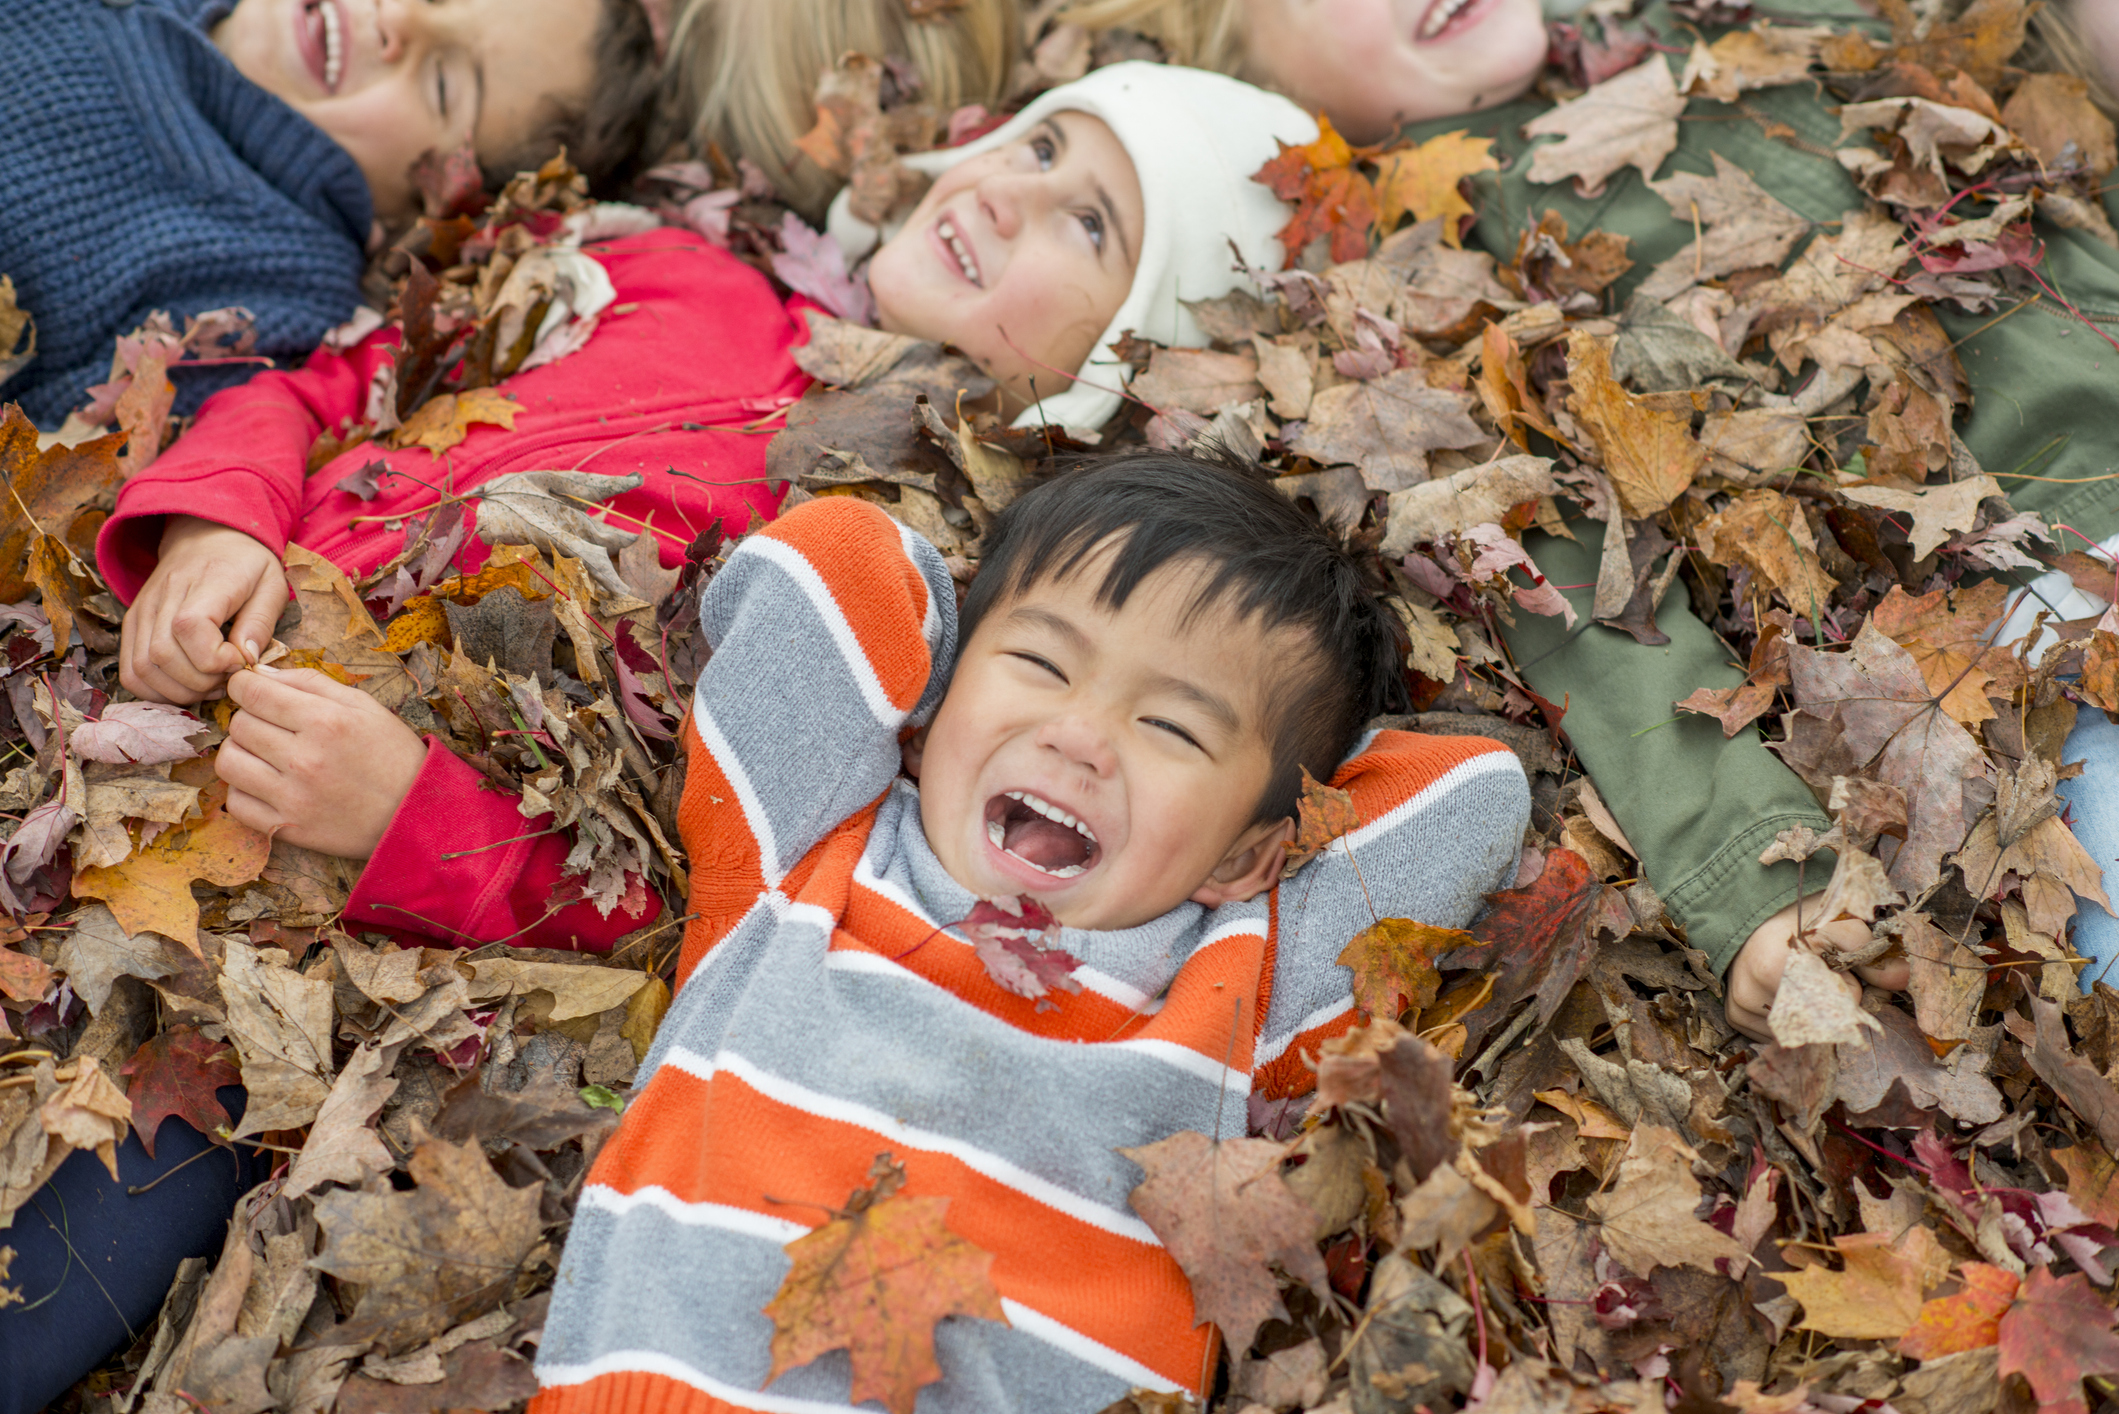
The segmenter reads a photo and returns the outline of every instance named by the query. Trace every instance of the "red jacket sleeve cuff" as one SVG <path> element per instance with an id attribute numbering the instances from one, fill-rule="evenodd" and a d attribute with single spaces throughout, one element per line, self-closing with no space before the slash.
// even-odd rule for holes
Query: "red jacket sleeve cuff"
<path id="1" fill-rule="evenodd" d="M 349 923 L 444 945 L 474 946 L 492 942 L 602 952 L 659 914 L 660 900 L 648 892 L 646 909 L 634 917 L 620 904 L 605 918 L 591 902 L 576 902 L 555 910 L 552 896 L 563 884 L 562 865 L 572 841 L 549 832 L 550 815 L 527 819 L 519 812 L 520 796 L 498 789 L 436 739 L 429 736 L 426 762 L 359 878 L 343 914 Z"/>
<path id="2" fill-rule="evenodd" d="M 99 530 L 96 549 L 98 565 L 117 598 L 130 606 L 158 564 L 159 544 L 168 515 L 189 515 L 241 531 L 282 555 L 288 538 L 280 516 L 272 513 L 284 496 L 271 479 L 250 469 L 230 467 L 209 478 L 189 480 L 136 480 L 121 491 L 118 507 Z"/>

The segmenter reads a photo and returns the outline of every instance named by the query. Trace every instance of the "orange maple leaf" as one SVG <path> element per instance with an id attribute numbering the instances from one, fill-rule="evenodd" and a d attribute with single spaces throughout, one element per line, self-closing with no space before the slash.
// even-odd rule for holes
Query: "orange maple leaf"
<path id="1" fill-rule="evenodd" d="M 1439 216 L 1446 218 L 1441 233 L 1445 245 L 1460 248 L 1463 220 L 1476 214 L 1459 189 L 1460 181 L 1478 172 L 1498 170 L 1498 164 L 1491 154 L 1492 140 L 1473 138 L 1461 131 L 1439 136 L 1423 144 L 1382 155 L 1377 160 L 1378 174 L 1375 184 L 1378 206 L 1376 229 L 1386 233 L 1394 229 L 1400 217 L 1410 212 L 1416 222 Z"/>
<path id="2" fill-rule="evenodd" d="M 1292 870 L 1329 846 L 1332 841 L 1357 829 L 1362 822 L 1349 792 L 1318 782 L 1304 767 L 1302 771 L 1302 786 L 1298 806 L 1297 834 L 1288 847 L 1287 867 Z"/>
<path id="3" fill-rule="evenodd" d="M 1408 1009 L 1424 1008 L 1434 1003 L 1440 979 L 1435 959 L 1458 948 L 1479 946 L 1477 938 L 1466 932 L 1395 918 L 1383 919 L 1356 935 L 1336 960 L 1353 971 L 1355 1003 L 1369 1015 L 1395 1018 Z"/>
<path id="4" fill-rule="evenodd" d="M 844 1214 L 785 1246 L 794 1265 L 765 1311 L 775 1324 L 769 1381 L 832 1350 L 847 1349 L 852 1363 L 850 1401 L 878 1400 L 894 1414 L 912 1414 L 918 1389 L 942 1379 L 934 1348 L 934 1327 L 947 1316 L 974 1316 L 1007 1324 L 989 1274 L 993 1256 L 945 1228 L 946 1197 L 901 1195 L 906 1170 L 885 1152 L 871 1166 L 871 1184 L 852 1193 Z"/>
<path id="5" fill-rule="evenodd" d="M 1281 145 L 1281 153 L 1253 175 L 1279 197 L 1296 205 L 1296 211 L 1279 235 L 1291 267 L 1304 248 L 1321 235 L 1330 239 L 1330 258 L 1337 263 L 1360 259 L 1368 253 L 1369 234 L 1377 219 L 1376 191 L 1371 181 L 1354 166 L 1357 157 L 1369 155 L 1373 149 L 1352 149 L 1320 113 L 1318 139 L 1306 145 Z"/>
<path id="6" fill-rule="evenodd" d="M 116 865 L 88 868 L 75 875 L 73 890 L 77 896 L 102 900 L 128 934 L 154 932 L 181 944 L 203 958 L 197 932 L 199 910 L 189 888 L 193 880 L 202 879 L 225 888 L 255 880 L 270 857 L 271 839 L 224 814 L 227 787 L 216 779 L 202 794 L 202 818 L 169 828 Z"/>
<path id="7" fill-rule="evenodd" d="M 1925 1361 L 1960 1352 L 1992 1346 L 1999 1341 L 1999 1321 L 2015 1299 L 2019 1284 L 2014 1274 L 1984 1263 L 1966 1262 L 1959 1268 L 1964 1288 L 1955 1294 L 1926 1301 L 1913 1324 L 1897 1344 L 1900 1355 Z"/>

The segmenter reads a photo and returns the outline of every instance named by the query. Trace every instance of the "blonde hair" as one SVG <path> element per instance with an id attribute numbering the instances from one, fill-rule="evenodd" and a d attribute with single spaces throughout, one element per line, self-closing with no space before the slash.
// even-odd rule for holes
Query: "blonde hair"
<path id="1" fill-rule="evenodd" d="M 1095 31 L 1111 28 L 1128 28 L 1157 41 L 1174 63 L 1217 71 L 1246 79 L 1253 77 L 1246 66 L 1246 38 L 1243 20 L 1244 0 L 1078 0 L 1059 11 L 1058 19 Z"/>
<path id="2" fill-rule="evenodd" d="M 998 105 L 1019 47 L 1019 0 L 966 0 L 927 19 L 912 18 L 906 0 L 687 0 L 673 28 L 660 105 L 665 143 L 683 141 L 701 156 L 714 146 L 732 161 L 742 156 L 759 166 L 786 202 L 814 222 L 820 220 L 842 180 L 814 165 L 795 144 L 816 122 L 815 96 L 820 78 L 847 52 L 907 60 L 923 80 L 919 97 L 943 118 L 962 104 Z"/>

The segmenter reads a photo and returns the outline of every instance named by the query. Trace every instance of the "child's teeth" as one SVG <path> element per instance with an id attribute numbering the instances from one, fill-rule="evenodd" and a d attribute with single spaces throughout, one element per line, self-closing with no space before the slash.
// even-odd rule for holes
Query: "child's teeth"
<path id="1" fill-rule="evenodd" d="M 323 24 L 326 62 L 325 75 L 325 86 L 331 90 L 336 91 L 342 69 L 342 41 L 339 12 L 333 0 L 324 0 L 320 7 Z"/>
<path id="2" fill-rule="evenodd" d="M 1421 31 L 1421 38 L 1433 38 L 1467 7 L 1471 0 L 1438 0 Z"/>
<path id="3" fill-rule="evenodd" d="M 994 846 L 1005 850 L 1005 830 L 999 821 L 989 821 L 987 825 L 988 838 Z"/>

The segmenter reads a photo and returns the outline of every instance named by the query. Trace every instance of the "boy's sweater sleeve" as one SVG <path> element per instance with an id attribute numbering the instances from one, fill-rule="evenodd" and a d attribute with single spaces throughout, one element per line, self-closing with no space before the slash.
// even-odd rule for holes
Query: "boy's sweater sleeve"
<path id="1" fill-rule="evenodd" d="M 700 918 L 688 940 L 684 964 L 787 876 L 825 835 L 876 799 L 900 770 L 902 734 L 926 722 L 939 704 L 956 648 L 956 601 L 952 581 L 936 548 L 874 506 L 850 497 L 824 497 L 800 506 L 740 545 L 704 590 L 700 619 L 713 653 L 699 677 L 685 730 L 690 754 L 678 827 L 694 862 L 692 906 Z"/>
<path id="2" fill-rule="evenodd" d="M 551 832 L 552 816 L 524 817 L 516 792 L 500 790 L 437 739 L 429 737 L 427 760 L 353 889 L 344 914 L 352 923 L 459 947 L 503 941 L 515 946 L 608 952 L 622 936 L 651 922 L 661 913 L 660 899 L 647 890 L 636 912 L 623 899 L 606 915 L 588 900 L 558 905 L 555 900 L 579 893 L 562 868 L 573 843 L 571 835 Z"/>
<path id="3" fill-rule="evenodd" d="M 1514 874 L 1530 812 L 1529 785 L 1518 756 L 1490 739 L 1375 732 L 1338 771 L 1330 784 L 1350 792 L 1363 824 L 1279 885 L 1275 898 L 1273 992 L 1258 1047 L 1254 1093 L 1270 1098 L 1306 1092 L 1314 1083 L 1314 1057 L 1319 1044 L 1348 1030 L 1355 1020 L 1350 971 L 1337 960 L 1352 938 L 1380 918 L 1402 918 L 1442 927 L 1463 928 L 1480 912 L 1486 895 L 1507 886 Z"/>
<path id="4" fill-rule="evenodd" d="M 362 420 L 374 375 L 394 357 L 395 333 L 377 334 L 344 355 L 320 348 L 299 371 L 266 373 L 208 399 L 192 427 L 155 461 L 121 488 L 115 510 L 98 535 L 97 560 L 116 597 L 129 605 L 155 568 L 165 516 L 191 515 L 242 531 L 281 554 L 299 520 L 309 453 L 320 433 Z"/>

